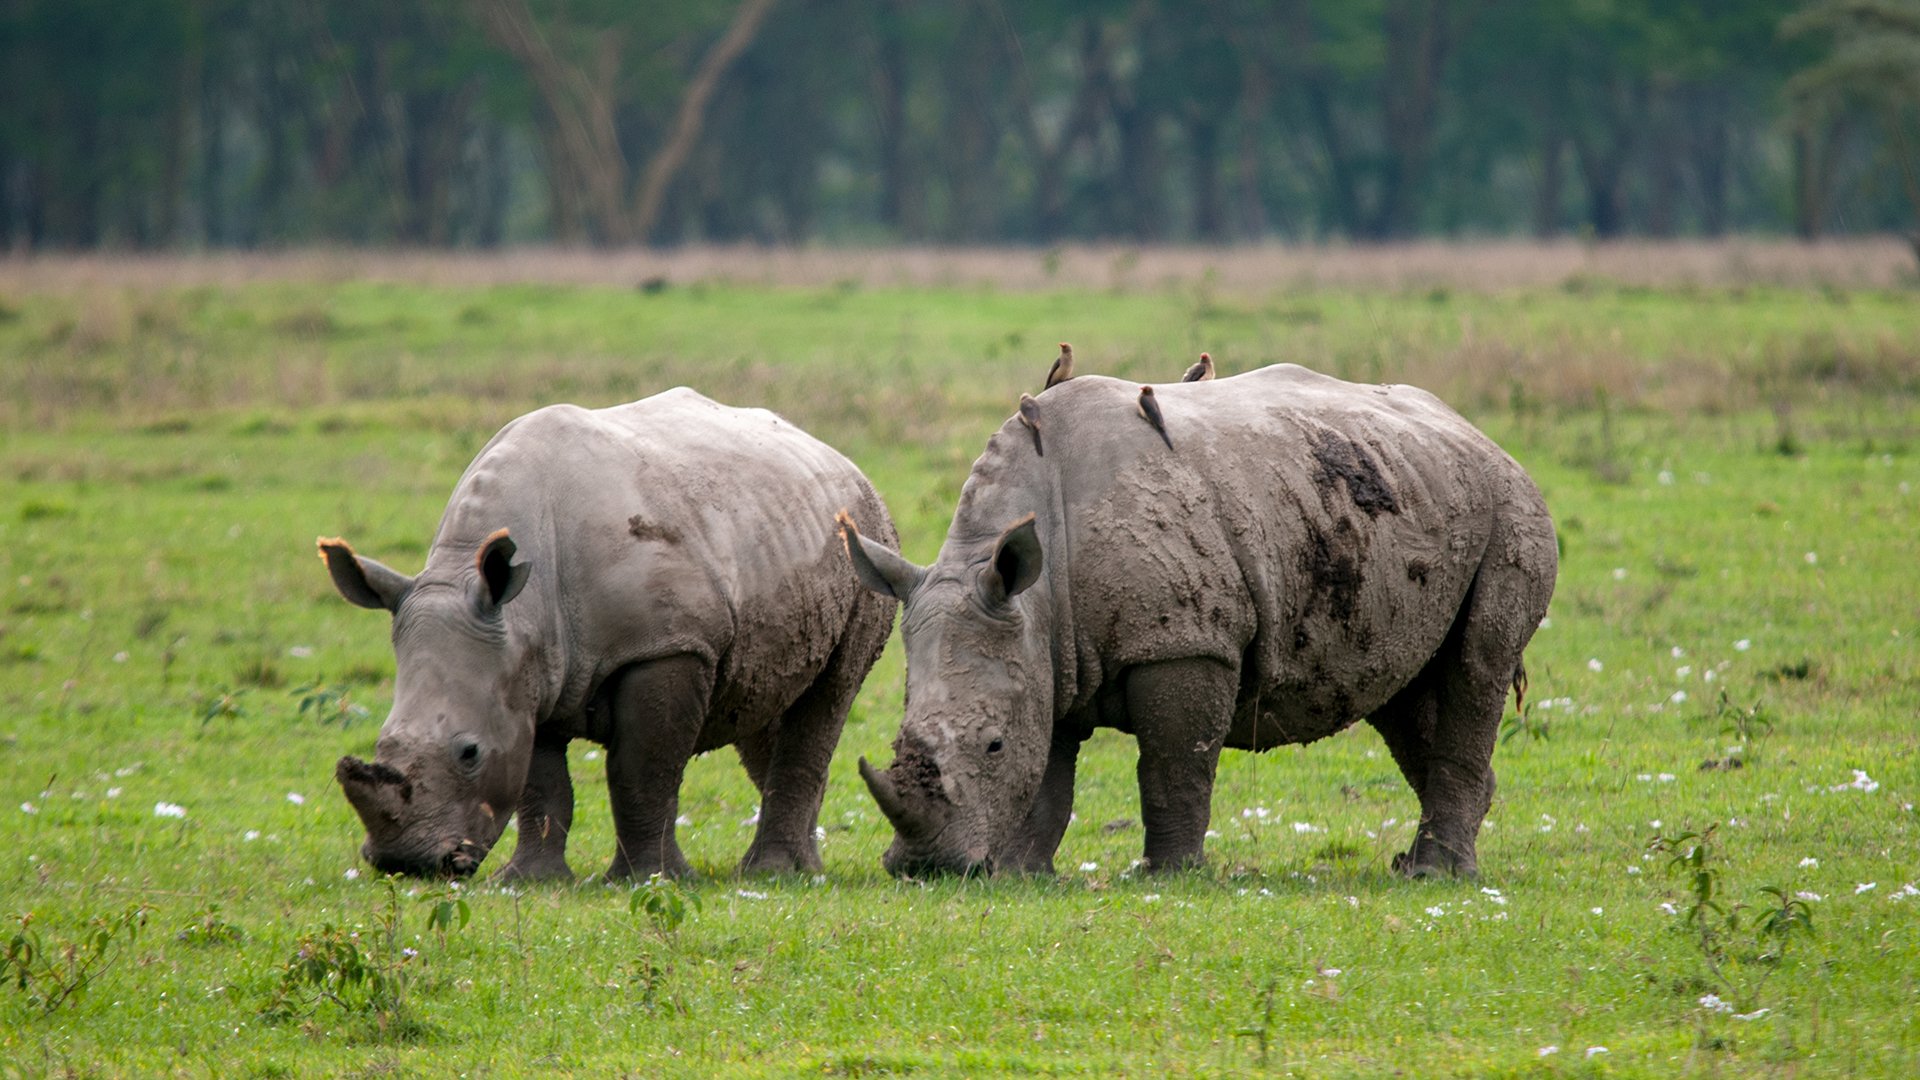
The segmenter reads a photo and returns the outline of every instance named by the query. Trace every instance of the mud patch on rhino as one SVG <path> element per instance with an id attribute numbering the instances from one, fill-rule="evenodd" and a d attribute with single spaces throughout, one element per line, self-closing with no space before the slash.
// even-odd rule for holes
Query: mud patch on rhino
<path id="1" fill-rule="evenodd" d="M 944 794 L 940 782 L 940 770 L 931 757 L 912 748 L 898 752 L 889 770 L 893 773 L 897 791 L 904 795 L 911 793 L 926 799 L 943 798 Z"/>
<path id="2" fill-rule="evenodd" d="M 1358 595 L 1364 581 L 1358 559 L 1359 541 L 1350 524 L 1343 520 L 1336 524 L 1334 537 L 1330 538 L 1316 526 L 1308 525 L 1306 542 L 1298 554 L 1298 566 L 1309 582 L 1310 590 L 1306 606 L 1306 612 L 1323 611 L 1333 619 L 1343 623 L 1350 619 L 1356 610 Z"/>
<path id="3" fill-rule="evenodd" d="M 628 518 L 628 532 L 639 541 L 656 541 L 676 545 L 681 543 L 682 537 L 677 531 L 668 526 L 647 522 L 638 513 Z"/>
<path id="4" fill-rule="evenodd" d="M 1316 463 L 1314 479 L 1325 502 L 1337 486 L 1344 485 L 1351 502 L 1371 518 L 1383 513 L 1398 514 L 1400 510 L 1396 496 L 1368 452 L 1351 438 L 1325 429 L 1314 432 L 1312 450 Z"/>

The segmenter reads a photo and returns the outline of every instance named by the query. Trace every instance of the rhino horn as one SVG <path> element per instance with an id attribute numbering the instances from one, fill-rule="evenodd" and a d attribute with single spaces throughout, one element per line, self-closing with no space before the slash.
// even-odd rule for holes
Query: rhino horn
<path id="1" fill-rule="evenodd" d="M 893 777 L 889 772 L 876 769 L 862 756 L 858 760 L 859 771 L 874 799 L 890 822 L 902 834 L 914 832 L 921 823 L 919 815 L 914 814 L 900 795 Z"/>
<path id="2" fill-rule="evenodd" d="M 352 756 L 343 756 L 336 765 L 335 775 L 349 801 L 370 831 L 391 829 L 400 818 L 403 805 L 411 801 L 412 785 L 402 773 L 392 767 L 377 763 L 370 764 Z"/>

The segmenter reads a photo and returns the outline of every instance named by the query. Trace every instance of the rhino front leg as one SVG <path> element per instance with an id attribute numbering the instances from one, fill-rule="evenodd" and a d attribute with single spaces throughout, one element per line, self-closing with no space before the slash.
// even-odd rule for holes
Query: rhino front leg
<path id="1" fill-rule="evenodd" d="M 574 874 L 565 859 L 565 849 L 574 807 L 573 791 L 567 763 L 565 742 L 536 743 L 530 764 L 528 777 L 516 815 L 518 839 L 512 859 L 495 876 L 495 881 L 503 883 L 526 880 L 569 880 Z"/>
<path id="2" fill-rule="evenodd" d="M 1071 723 L 1074 717 L 1067 717 L 1057 725 L 1050 749 L 1048 762 L 1032 807 L 1004 851 L 996 855 L 996 869 L 1012 873 L 1050 875 L 1054 873 L 1052 859 L 1071 819 L 1078 754 L 1085 738 L 1084 731 Z"/>
<path id="3" fill-rule="evenodd" d="M 1238 683 L 1236 670 L 1208 659 L 1184 659 L 1136 666 L 1126 679 L 1126 710 L 1140 749 L 1138 770 L 1145 838 L 1144 862 L 1150 871 L 1178 870 L 1201 865 L 1218 755 L 1231 722 L 1232 707 Z"/>
<path id="4" fill-rule="evenodd" d="M 691 871 L 674 838 L 679 788 L 705 719 L 713 677 L 712 665 L 697 656 L 679 655 L 640 663 L 626 670 L 612 696 L 607 771 L 617 847 L 607 878 L 649 877 L 657 873 L 679 878 Z"/>

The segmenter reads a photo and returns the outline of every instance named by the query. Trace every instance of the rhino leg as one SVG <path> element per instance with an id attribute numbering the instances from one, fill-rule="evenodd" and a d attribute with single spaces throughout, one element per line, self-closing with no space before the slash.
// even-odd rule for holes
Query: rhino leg
<path id="1" fill-rule="evenodd" d="M 1033 804 L 1017 831 L 996 858 L 996 870 L 1018 874 L 1053 875 L 1052 860 L 1071 818 L 1074 793 L 1077 757 L 1086 736 L 1087 728 L 1074 723 L 1075 717 L 1069 716 L 1057 723 L 1050 749 L 1048 761 Z"/>
<path id="2" fill-rule="evenodd" d="M 825 674 L 776 722 L 738 740 L 735 748 L 762 798 L 755 838 L 739 864 L 741 873 L 820 872 L 822 865 L 815 830 L 827 780 L 829 763 L 856 688 L 833 685 Z"/>
<path id="3" fill-rule="evenodd" d="M 574 874 L 565 859 L 565 849 L 574 807 L 573 790 L 567 764 L 565 743 L 535 743 L 527 780 L 516 815 L 518 839 L 512 859 L 494 877 L 500 883 L 524 880 L 570 880 Z"/>
<path id="4" fill-rule="evenodd" d="M 1152 871 L 1178 870 L 1201 865 L 1218 755 L 1230 725 L 1238 681 L 1238 671 L 1216 661 L 1194 658 L 1139 665 L 1128 672 L 1125 686 L 1126 710 L 1141 752 L 1137 772 L 1141 794 L 1145 865 Z"/>
<path id="5" fill-rule="evenodd" d="M 1483 567 L 1462 614 L 1444 646 L 1415 681 L 1370 720 L 1381 733 L 1421 803 L 1421 818 L 1412 847 L 1394 859 L 1394 868 L 1407 876 L 1477 875 L 1477 837 L 1496 790 L 1496 778 L 1491 763 L 1506 698 L 1526 644 L 1546 603 L 1532 581 L 1515 566 Z"/>
<path id="6" fill-rule="evenodd" d="M 612 695 L 607 772 L 618 848 L 606 876 L 611 879 L 662 874 L 675 878 L 691 872 L 674 836 L 680 784 L 705 720 L 713 678 L 712 665 L 697 657 L 683 654 L 640 663 L 626 670 Z"/>

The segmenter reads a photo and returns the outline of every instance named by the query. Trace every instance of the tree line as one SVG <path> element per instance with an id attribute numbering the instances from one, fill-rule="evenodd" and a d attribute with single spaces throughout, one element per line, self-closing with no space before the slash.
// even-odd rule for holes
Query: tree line
<path id="1" fill-rule="evenodd" d="M 1822 233 L 1911 229 L 1920 213 L 1920 0 L 1179 0 L 165 0 L 0 0 L 0 250 L 241 247 L 328 243 L 485 247 L 507 243 L 988 243 L 1387 240 L 1436 235 L 1715 235 L 1730 231 Z"/>

